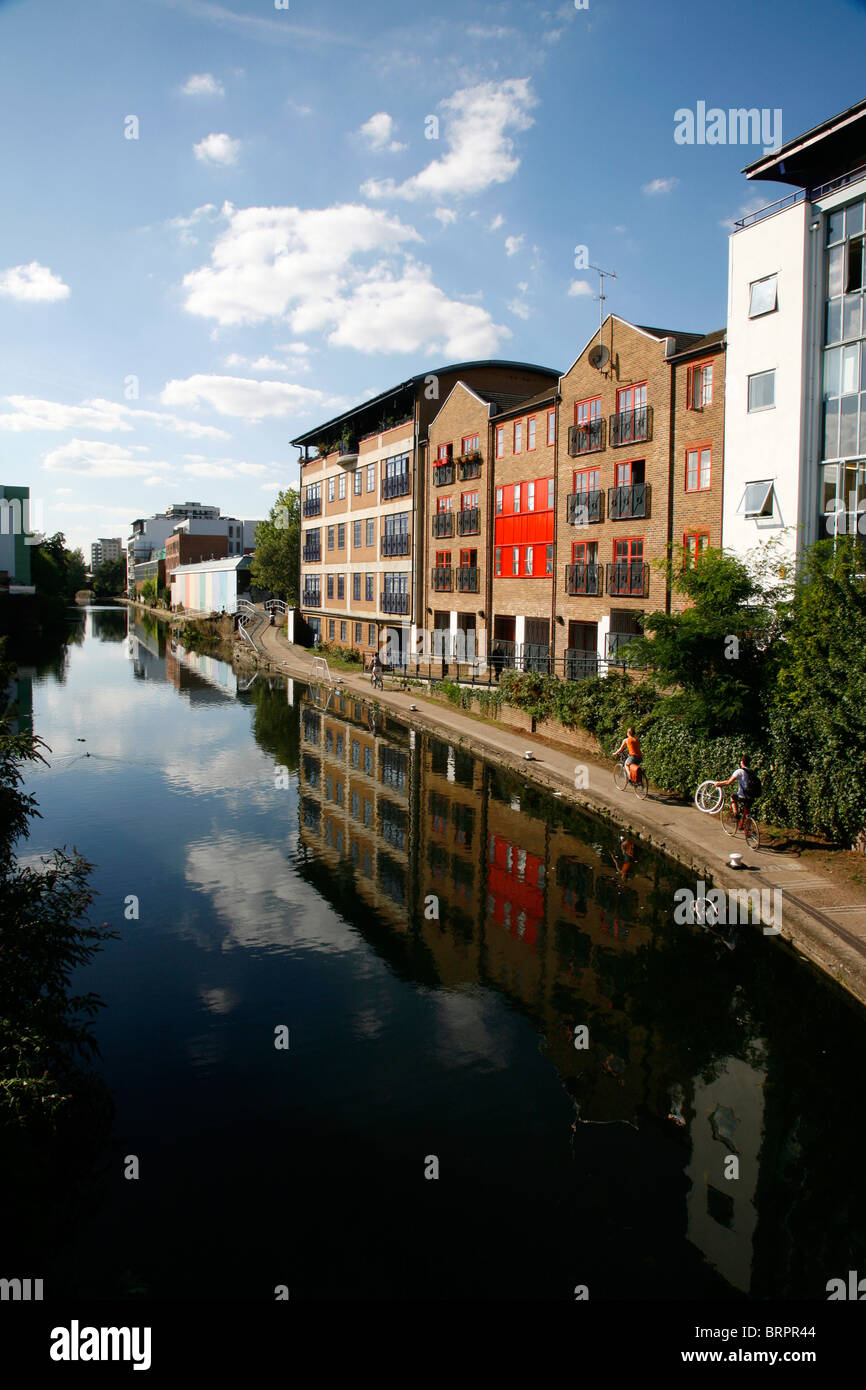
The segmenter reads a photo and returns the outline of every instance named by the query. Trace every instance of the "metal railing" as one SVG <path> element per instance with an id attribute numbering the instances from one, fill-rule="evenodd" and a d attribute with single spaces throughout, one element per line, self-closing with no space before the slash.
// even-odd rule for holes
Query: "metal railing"
<path id="1" fill-rule="evenodd" d="M 607 569 L 607 593 L 612 596 L 647 597 L 649 584 L 649 564 L 641 560 L 608 562 Z"/>
<path id="2" fill-rule="evenodd" d="M 652 407 L 647 405 L 634 409 L 619 412 L 610 416 L 610 446 L 618 446 L 623 444 L 650 440 L 652 436 Z"/>
<path id="3" fill-rule="evenodd" d="M 302 596 L 302 606 L 308 608 L 318 608 L 322 606 L 322 597 L 320 588 L 314 589 L 304 589 Z"/>
<path id="4" fill-rule="evenodd" d="M 600 583 L 601 573 L 598 563 L 588 562 L 577 562 L 565 566 L 565 583 L 566 591 L 570 596 L 591 595 L 599 595 L 601 591 Z"/>
<path id="5" fill-rule="evenodd" d="M 409 593 L 393 592 L 383 592 L 380 597 L 380 607 L 383 612 L 394 614 L 409 614 Z"/>
<path id="6" fill-rule="evenodd" d="M 432 518 L 432 534 L 434 538 L 452 537 L 454 533 L 454 521 L 452 512 L 448 511 L 434 514 Z"/>
<path id="7" fill-rule="evenodd" d="M 382 478 L 381 487 L 382 500 L 388 500 L 409 494 L 410 488 L 410 476 L 408 472 L 402 473 Z"/>
<path id="8" fill-rule="evenodd" d="M 431 573 L 431 584 L 434 591 L 439 592 L 450 592 L 452 589 L 452 570 L 450 566 L 433 566 Z"/>
<path id="9" fill-rule="evenodd" d="M 570 456 L 575 457 L 603 449 L 605 445 L 605 422 L 603 418 L 597 418 L 587 422 L 579 423 L 569 427 L 568 436 L 568 451 Z"/>
<path id="10" fill-rule="evenodd" d="M 453 461 L 449 461 L 435 465 L 433 469 L 433 483 L 435 487 L 446 485 L 453 484 L 455 479 L 455 469 Z"/>
<path id="11" fill-rule="evenodd" d="M 641 634 L 628 632 L 607 632 L 605 639 L 605 658 L 610 661 L 622 661 L 622 655 L 625 649 Z"/>
<path id="12" fill-rule="evenodd" d="M 481 473 L 481 459 L 476 459 L 465 458 L 458 459 L 459 473 L 460 480 L 463 481 L 479 477 Z"/>
<path id="13" fill-rule="evenodd" d="M 586 679 L 599 674 L 599 657 L 597 651 L 587 651 L 583 649 L 567 648 L 564 654 L 564 678 L 570 680 L 579 680 Z"/>
<path id="14" fill-rule="evenodd" d="M 649 485 L 644 482 L 608 488 L 608 520 L 616 520 L 645 518 L 648 513 L 647 509 Z"/>
<path id="15" fill-rule="evenodd" d="M 459 566 L 456 570 L 456 586 L 458 592 L 467 593 L 479 593 L 479 575 L 477 566 Z"/>
<path id="16" fill-rule="evenodd" d="M 602 502 L 603 494 L 601 489 L 572 493 L 567 495 L 567 521 L 572 525 L 583 525 L 596 523 L 602 521 Z"/>
<path id="17" fill-rule="evenodd" d="M 480 534 L 480 507 L 462 508 L 457 514 L 457 531 L 458 535 Z"/>
<path id="18" fill-rule="evenodd" d="M 383 535 L 381 539 L 381 553 L 382 557 L 403 556 L 410 554 L 410 538 L 408 532 L 395 533 Z"/>
<path id="19" fill-rule="evenodd" d="M 305 546 L 303 550 L 303 560 L 308 563 L 317 562 L 321 560 L 321 546 L 315 547 Z"/>
<path id="20" fill-rule="evenodd" d="M 303 504 L 303 515 L 306 517 L 321 515 L 322 511 L 322 501 L 321 496 L 312 498 L 305 498 Z"/>

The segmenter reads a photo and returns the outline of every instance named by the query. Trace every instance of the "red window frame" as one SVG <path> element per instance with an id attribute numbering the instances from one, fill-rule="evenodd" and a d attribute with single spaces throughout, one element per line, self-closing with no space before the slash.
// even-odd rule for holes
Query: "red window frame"
<path id="1" fill-rule="evenodd" d="M 618 460 L 615 465 L 614 487 L 630 487 L 632 482 L 632 460 L 620 462 Z"/>
<path id="2" fill-rule="evenodd" d="M 532 416 L 526 418 L 526 451 L 531 452 L 535 451 L 537 446 L 537 416 Z"/>
<path id="3" fill-rule="evenodd" d="M 437 497 L 437 515 L 450 513 L 452 509 L 452 497 L 449 495 Z"/>
<path id="4" fill-rule="evenodd" d="M 500 458 L 504 456 L 504 425 L 496 426 L 496 457 Z"/>
<path id="5" fill-rule="evenodd" d="M 437 465 L 451 461 L 453 454 L 453 444 L 439 444 L 437 451 L 437 456 L 436 461 Z"/>
<path id="6" fill-rule="evenodd" d="M 598 542 L 594 541 L 578 541 L 573 543 L 572 548 L 572 564 L 598 564 Z M 589 557 L 588 552 L 593 551 L 592 557 Z"/>
<path id="7" fill-rule="evenodd" d="M 683 543 L 686 554 L 686 565 L 696 564 L 704 550 L 708 548 L 710 543 L 710 529 L 702 527 L 684 532 Z M 695 541 L 695 552 L 689 552 L 688 543 L 691 538 Z M 702 539 L 707 543 L 703 546 L 699 545 Z"/>
<path id="8" fill-rule="evenodd" d="M 624 563 L 644 559 L 643 549 L 644 545 L 644 537 L 627 537 L 615 538 L 613 542 L 613 563 Z M 617 548 L 623 546 L 627 547 L 626 554 L 617 554 Z M 640 553 L 636 553 L 636 547 L 640 548 Z"/>
<path id="9" fill-rule="evenodd" d="M 479 493 L 477 489 L 466 493 L 461 493 L 460 501 L 462 510 L 479 507 Z"/>
<path id="10" fill-rule="evenodd" d="M 513 454 L 517 455 L 524 451 L 523 436 L 523 419 L 514 421 L 513 428 Z M 518 431 L 520 431 L 520 444 L 518 448 Z"/>
<path id="11" fill-rule="evenodd" d="M 685 454 L 685 475 L 684 484 L 686 493 L 694 493 L 710 490 L 712 483 L 712 441 L 704 441 L 687 446 Z M 698 454 L 697 477 L 697 486 L 689 486 L 689 454 Z M 709 452 L 710 457 L 708 482 L 701 484 L 701 455 L 705 450 Z"/>
<path id="12" fill-rule="evenodd" d="M 601 418 L 601 395 L 576 402 L 574 408 L 574 425 L 587 424 Z"/>
<path id="13" fill-rule="evenodd" d="M 477 548 L 473 549 L 460 549 L 460 567 L 477 567 Z M 471 558 L 474 554 L 476 558 L 474 562 Z"/>
<path id="14" fill-rule="evenodd" d="M 550 447 L 555 444 L 555 418 L 556 414 L 555 409 L 550 409 L 547 413 L 547 443 Z"/>
<path id="15" fill-rule="evenodd" d="M 714 359 L 706 359 L 689 366 L 687 380 L 687 409 L 699 411 L 713 403 L 714 381 Z M 709 395 L 707 400 L 703 400 L 703 388 L 702 373 L 708 366 L 710 370 L 709 383 Z M 701 373 L 701 400 L 699 404 L 694 404 L 695 377 L 697 373 Z"/>
<path id="16" fill-rule="evenodd" d="M 479 434 L 462 437 L 461 444 L 461 451 L 463 455 L 473 452 L 480 451 Z"/>
<path id="17" fill-rule="evenodd" d="M 617 414 L 644 408 L 647 403 L 647 381 L 618 389 L 616 398 L 617 406 Z"/>
<path id="18" fill-rule="evenodd" d="M 502 547 L 495 547 L 494 554 L 494 577 L 501 577 L 501 555 Z"/>
<path id="19" fill-rule="evenodd" d="M 600 490 L 600 467 L 573 471 L 573 490 L 575 494 L 579 493 L 596 491 Z M 594 482 L 589 481 L 594 478 Z"/>
<path id="20" fill-rule="evenodd" d="M 436 556 L 435 565 L 437 568 L 442 567 L 451 567 L 451 550 L 435 551 Z"/>

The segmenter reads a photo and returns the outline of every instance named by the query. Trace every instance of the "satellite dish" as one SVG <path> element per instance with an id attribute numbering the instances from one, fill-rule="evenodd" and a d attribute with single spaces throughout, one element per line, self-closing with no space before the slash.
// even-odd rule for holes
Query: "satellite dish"
<path id="1" fill-rule="evenodd" d="M 590 351 L 588 357 L 589 365 L 596 369 L 601 370 L 605 367 L 609 359 L 609 350 L 601 344 L 596 344 Z"/>

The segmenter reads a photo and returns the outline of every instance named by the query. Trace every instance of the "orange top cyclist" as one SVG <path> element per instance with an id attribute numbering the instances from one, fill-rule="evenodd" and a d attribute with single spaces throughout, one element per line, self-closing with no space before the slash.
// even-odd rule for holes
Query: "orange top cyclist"
<path id="1" fill-rule="evenodd" d="M 625 765 L 628 769 L 631 765 L 639 766 L 642 761 L 642 753 L 638 737 L 636 736 L 634 728 L 628 727 L 627 736 L 622 741 L 619 747 L 615 750 L 614 757 L 618 757 L 623 750 L 627 749 L 628 755 L 625 760 Z"/>

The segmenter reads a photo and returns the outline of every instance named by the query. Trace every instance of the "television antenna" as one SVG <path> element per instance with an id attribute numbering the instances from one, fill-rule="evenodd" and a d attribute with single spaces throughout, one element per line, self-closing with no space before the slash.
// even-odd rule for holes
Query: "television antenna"
<path id="1" fill-rule="evenodd" d="M 596 265 L 590 265 L 589 268 L 595 270 L 599 277 L 599 293 L 595 297 L 599 303 L 599 340 L 598 345 L 590 350 L 588 359 L 590 364 L 599 370 L 603 370 L 609 361 L 610 353 L 602 344 L 602 335 L 604 316 L 604 303 L 607 297 L 604 292 L 604 278 L 617 279 L 616 273 L 607 271 Z"/>

